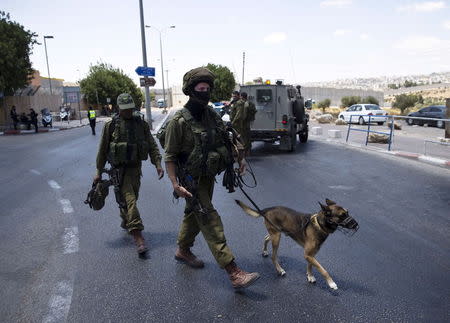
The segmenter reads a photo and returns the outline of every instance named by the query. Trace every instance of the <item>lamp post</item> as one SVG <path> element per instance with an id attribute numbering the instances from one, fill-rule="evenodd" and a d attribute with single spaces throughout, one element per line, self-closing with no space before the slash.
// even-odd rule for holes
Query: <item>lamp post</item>
<path id="1" fill-rule="evenodd" d="M 47 51 L 46 43 L 46 39 L 52 39 L 55 37 L 48 35 L 50 36 L 44 36 L 44 43 L 46 58 L 47 67 L 49 80 L 50 91 L 51 95 L 53 94 L 52 91 L 51 78 L 49 68 L 48 58 Z"/>
<path id="2" fill-rule="evenodd" d="M 164 74 L 163 60 L 162 45 L 162 31 L 164 31 L 166 29 L 172 29 L 176 27 L 173 25 L 169 26 L 162 30 L 159 29 L 153 26 L 147 25 L 144 27 L 148 28 L 152 28 L 159 32 L 160 48 L 161 70 L 162 82 L 163 90 L 164 108 L 164 112 L 166 112 L 166 98 L 165 93 Z"/>

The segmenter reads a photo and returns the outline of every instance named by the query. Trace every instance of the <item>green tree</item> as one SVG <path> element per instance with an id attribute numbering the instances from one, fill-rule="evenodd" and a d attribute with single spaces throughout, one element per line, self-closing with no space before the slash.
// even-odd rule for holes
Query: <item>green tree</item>
<path id="1" fill-rule="evenodd" d="M 208 63 L 206 67 L 215 74 L 216 78 L 214 82 L 214 88 L 211 94 L 211 102 L 217 102 L 225 100 L 229 100 L 232 92 L 236 85 L 234 75 L 229 68 L 225 66 Z"/>
<path id="2" fill-rule="evenodd" d="M 413 81 L 405 80 L 404 85 L 404 87 L 411 87 L 418 86 L 418 84 L 417 83 Z"/>
<path id="3" fill-rule="evenodd" d="M 396 89 L 400 88 L 400 85 L 393 83 L 389 84 L 388 83 L 388 88 L 391 89 Z"/>
<path id="4" fill-rule="evenodd" d="M 317 107 L 323 110 L 322 111 L 324 114 L 326 109 L 326 108 L 330 107 L 331 101 L 331 100 L 327 98 L 328 99 L 325 99 L 317 103 Z"/>
<path id="5" fill-rule="evenodd" d="M 401 114 L 404 114 L 404 111 L 409 108 L 413 107 L 418 103 L 423 103 L 423 98 L 421 95 L 409 94 L 402 94 L 395 96 L 395 102 L 393 103 L 393 107 L 401 110 Z"/>
<path id="6" fill-rule="evenodd" d="M 372 104 L 379 105 L 379 101 L 374 97 L 373 96 L 370 96 L 363 98 L 361 103 Z"/>
<path id="7" fill-rule="evenodd" d="M 341 98 L 341 106 L 344 107 L 348 107 L 355 104 L 361 103 L 361 98 L 358 96 L 345 96 Z"/>
<path id="8" fill-rule="evenodd" d="M 10 20 L 10 15 L 4 11 L 0 11 L 0 92 L 4 92 L 5 95 L 12 95 L 18 89 L 28 85 L 31 80 L 34 71 L 29 57 L 32 52 L 33 46 L 38 43 L 36 39 L 37 34 L 25 29 L 18 23 Z"/>
<path id="9" fill-rule="evenodd" d="M 91 65 L 90 67 L 88 76 L 80 81 L 81 90 L 87 97 L 89 102 L 97 102 L 97 94 L 100 105 L 107 104 L 107 98 L 111 98 L 111 104 L 117 105 L 116 101 L 119 94 L 124 93 L 129 93 L 132 97 L 137 107 L 140 108 L 143 101 L 143 95 L 141 90 L 136 85 L 131 78 L 126 75 L 121 69 L 115 68 L 109 64 L 100 62 L 95 65 Z"/>

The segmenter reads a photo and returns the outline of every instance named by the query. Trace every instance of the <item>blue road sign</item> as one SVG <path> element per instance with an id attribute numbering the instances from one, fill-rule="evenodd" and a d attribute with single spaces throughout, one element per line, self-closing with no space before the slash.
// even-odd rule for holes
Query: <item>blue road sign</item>
<path id="1" fill-rule="evenodd" d="M 135 69 L 136 73 L 141 76 L 155 76 L 155 68 L 153 67 L 146 67 L 140 66 Z"/>

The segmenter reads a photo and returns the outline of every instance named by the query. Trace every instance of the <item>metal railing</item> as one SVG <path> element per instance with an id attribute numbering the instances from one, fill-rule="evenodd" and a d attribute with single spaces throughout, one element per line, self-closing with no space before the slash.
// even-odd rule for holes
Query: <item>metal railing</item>
<path id="1" fill-rule="evenodd" d="M 370 133 L 374 133 L 388 136 L 388 151 L 392 150 L 391 149 L 392 140 L 394 136 L 394 123 L 395 119 L 401 119 L 412 120 L 414 119 L 428 121 L 435 121 L 450 122 L 450 119 L 431 118 L 417 117 L 404 116 L 388 115 L 350 115 L 350 119 L 348 125 L 348 129 L 346 138 L 346 142 L 348 142 L 350 131 L 354 131 L 365 132 L 367 133 L 366 138 L 365 145 L 367 146 L 369 139 Z M 373 121 L 372 117 L 373 118 L 384 118 L 388 121 L 390 121 L 389 126 L 389 132 L 384 132 L 371 130 L 371 123 L 380 121 Z M 367 129 L 353 128 L 351 127 L 352 121 L 352 117 L 356 117 L 361 118 L 368 117 L 368 122 L 364 121 L 367 125 Z"/>

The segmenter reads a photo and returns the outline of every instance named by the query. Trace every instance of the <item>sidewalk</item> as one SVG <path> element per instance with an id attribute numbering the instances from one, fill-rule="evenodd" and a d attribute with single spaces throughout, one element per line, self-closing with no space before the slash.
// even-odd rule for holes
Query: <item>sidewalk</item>
<path id="1" fill-rule="evenodd" d="M 394 130 L 391 151 L 388 151 L 388 144 L 372 143 L 365 145 L 367 133 L 359 131 L 350 131 L 348 142 L 346 138 L 349 125 L 321 124 L 315 120 L 311 120 L 309 126 L 309 134 L 311 139 L 320 140 L 374 151 L 398 156 L 445 167 L 450 169 L 450 143 L 440 142 L 440 138 L 444 137 L 444 130 L 436 128 L 427 127 L 408 126 L 402 123 L 402 130 Z M 386 126 L 371 125 L 371 130 L 389 133 L 389 128 Z M 367 125 L 363 126 L 352 124 L 350 128 L 362 129 L 367 130 Z M 322 134 L 315 134 L 317 127 L 321 128 Z"/>

